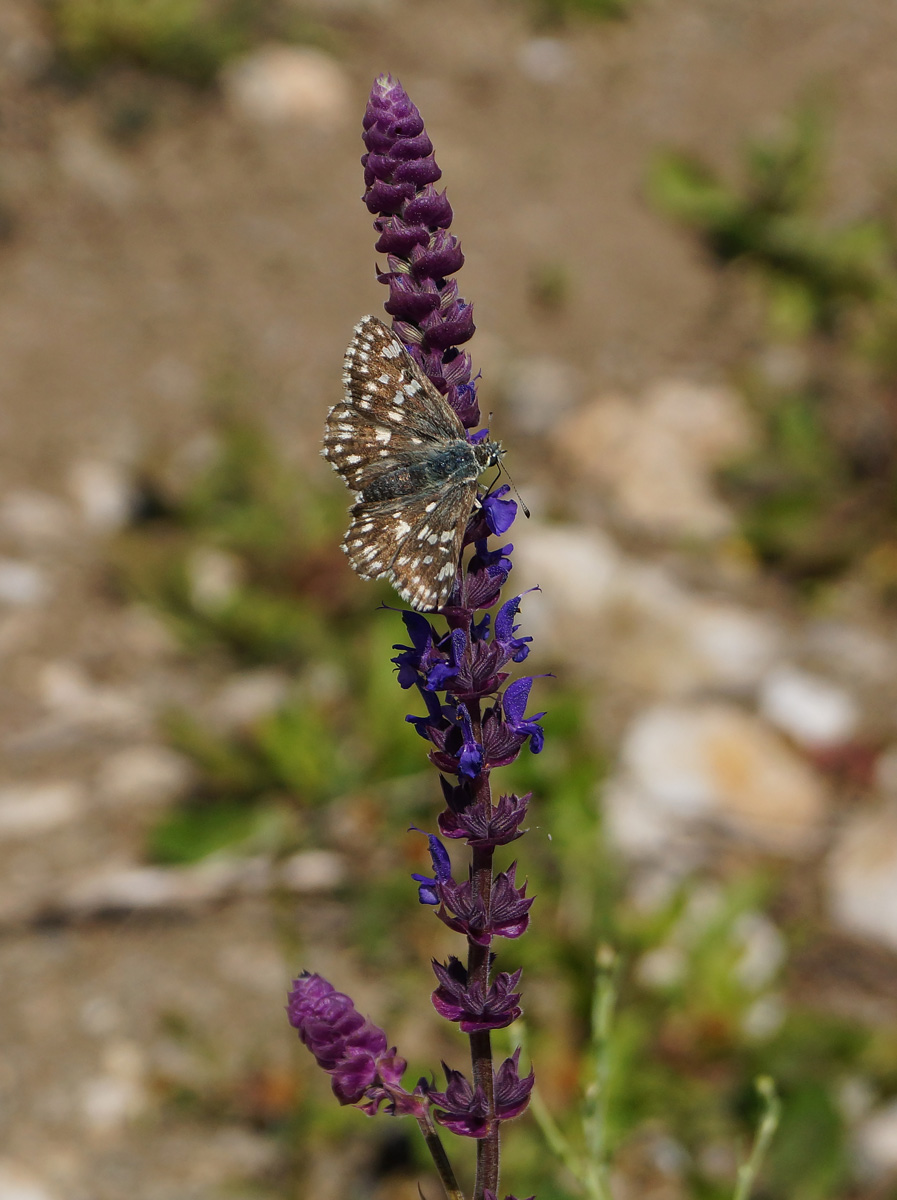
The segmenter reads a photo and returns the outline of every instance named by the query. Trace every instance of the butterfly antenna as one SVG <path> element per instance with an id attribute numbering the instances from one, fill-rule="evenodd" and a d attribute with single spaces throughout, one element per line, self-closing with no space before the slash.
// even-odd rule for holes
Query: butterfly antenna
<path id="1" fill-rule="evenodd" d="M 522 510 L 526 518 L 530 520 L 531 512 L 523 500 L 509 472 L 502 461 L 499 465 L 500 471 L 504 471 L 507 478 L 516 495 Z"/>

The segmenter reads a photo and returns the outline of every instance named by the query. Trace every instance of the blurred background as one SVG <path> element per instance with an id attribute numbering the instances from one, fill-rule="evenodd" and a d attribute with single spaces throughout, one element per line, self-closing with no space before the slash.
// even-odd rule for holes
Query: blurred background
<path id="1" fill-rule="evenodd" d="M 234 0 L 0 0 L 0 1096 L 2 1200 L 400 1199 L 438 1193 L 413 1125 L 341 1110 L 283 1016 L 286 986 L 301 966 L 324 973 L 388 1030 L 416 1076 L 466 1059 L 466 1042 L 431 1010 L 429 957 L 459 953 L 459 941 L 418 905 L 410 871 L 426 869 L 425 842 L 407 826 L 433 827 L 439 790 L 388 660 L 404 635 L 389 590 L 357 580 L 339 550 L 347 496 L 317 453 L 352 324 L 383 305 L 359 163 L 361 118 L 372 79 L 386 69 L 399 77 L 427 120 L 467 258 L 459 289 L 475 305 L 482 406 L 534 517 L 515 526 L 515 591 L 541 584 L 522 604 L 533 670 L 548 743 L 503 773 L 502 790 L 533 791 L 530 835 L 515 848 L 537 899 L 530 933 L 499 948 L 502 969 L 523 965 L 528 1036 L 543 1096 L 565 1129 L 576 1114 L 596 948 L 607 942 L 619 955 L 607 1130 L 614 1200 L 728 1198 L 757 1120 L 756 1075 L 775 1077 L 785 1110 L 755 1194 L 782 1200 L 897 1196 L 897 205 L 897 8 L 880 0 Z M 503 1191 L 560 1200 L 579 1194 L 528 1116 L 508 1130 Z M 471 1145 L 447 1136 L 459 1172 L 469 1172 Z"/>

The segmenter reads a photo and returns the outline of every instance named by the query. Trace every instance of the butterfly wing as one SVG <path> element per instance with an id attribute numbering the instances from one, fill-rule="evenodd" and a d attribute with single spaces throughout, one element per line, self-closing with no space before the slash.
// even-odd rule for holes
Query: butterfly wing
<path id="1" fill-rule="evenodd" d="M 343 546 L 354 568 L 363 579 L 389 577 L 400 597 L 419 611 L 441 608 L 449 598 L 461 553 L 463 537 L 476 492 L 476 481 L 465 481 L 427 493 L 395 500 L 357 503 L 351 510 L 352 520 Z"/>
<path id="2" fill-rule="evenodd" d="M 356 493 L 430 445 L 467 436 L 456 413 L 412 359 L 397 336 L 374 316 L 366 316 L 356 326 L 344 361 L 345 398 L 331 409 L 326 420 L 323 455 Z"/>

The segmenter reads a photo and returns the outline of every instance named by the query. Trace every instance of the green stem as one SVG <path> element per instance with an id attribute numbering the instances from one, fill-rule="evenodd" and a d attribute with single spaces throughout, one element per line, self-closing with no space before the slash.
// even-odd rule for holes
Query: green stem
<path id="1" fill-rule="evenodd" d="M 447 1200 L 465 1200 L 463 1195 L 455 1178 L 454 1173 L 429 1112 L 417 1118 L 419 1126 L 432 1157 L 443 1187 Z"/>
<path id="2" fill-rule="evenodd" d="M 781 1104 L 773 1080 L 766 1075 L 757 1079 L 756 1087 L 763 1103 L 763 1110 L 752 1148 L 747 1160 L 738 1167 L 737 1182 L 733 1200 L 748 1200 L 755 1181 L 767 1153 L 771 1141 L 778 1126 L 781 1114 Z"/>

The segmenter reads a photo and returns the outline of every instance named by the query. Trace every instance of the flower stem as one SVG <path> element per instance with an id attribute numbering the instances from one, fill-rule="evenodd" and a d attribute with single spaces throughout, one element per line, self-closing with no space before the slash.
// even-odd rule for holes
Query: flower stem
<path id="1" fill-rule="evenodd" d="M 447 1200 L 465 1200 L 463 1194 L 460 1189 L 442 1143 L 437 1133 L 429 1112 L 425 1112 L 417 1118 L 419 1126 L 433 1160 L 441 1181 Z"/>

